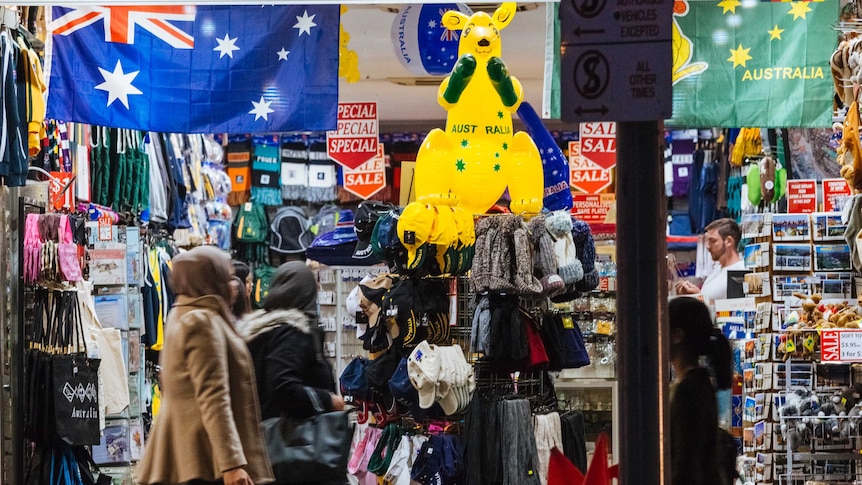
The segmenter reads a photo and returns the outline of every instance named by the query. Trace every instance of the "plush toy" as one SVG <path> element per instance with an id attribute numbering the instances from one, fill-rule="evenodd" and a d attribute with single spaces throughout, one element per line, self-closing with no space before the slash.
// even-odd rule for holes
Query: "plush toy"
<path id="1" fill-rule="evenodd" d="M 779 415 L 781 419 L 781 431 L 788 448 L 794 451 L 803 451 L 807 449 L 820 419 L 818 416 L 821 410 L 819 398 L 815 393 L 804 389 L 798 389 L 786 395 L 784 404 L 779 410 Z"/>

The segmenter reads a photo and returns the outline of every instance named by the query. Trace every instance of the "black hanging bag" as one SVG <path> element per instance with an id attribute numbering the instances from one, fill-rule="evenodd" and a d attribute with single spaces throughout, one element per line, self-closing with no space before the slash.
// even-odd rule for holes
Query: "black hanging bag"
<path id="1" fill-rule="evenodd" d="M 54 414 L 57 436 L 72 445 L 95 445 L 100 443 L 98 387 L 98 371 L 100 360 L 88 358 L 86 340 L 78 308 L 77 294 L 73 292 L 62 292 L 54 295 L 56 308 L 54 316 L 57 322 L 59 347 L 66 352 L 53 355 L 51 361 L 51 373 L 53 388 Z"/>

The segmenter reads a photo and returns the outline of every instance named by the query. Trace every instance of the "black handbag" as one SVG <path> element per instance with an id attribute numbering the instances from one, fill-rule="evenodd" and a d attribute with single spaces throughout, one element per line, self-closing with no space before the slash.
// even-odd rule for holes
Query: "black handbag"
<path id="1" fill-rule="evenodd" d="M 297 422 L 291 418 L 280 417 L 264 420 L 263 425 L 265 442 L 276 480 L 280 483 L 297 483 L 315 481 L 345 479 L 354 429 L 353 420 L 350 415 L 353 411 L 335 411 L 326 413 L 322 412 L 305 420 Z"/>
<path id="2" fill-rule="evenodd" d="M 355 420 L 351 415 L 352 411 L 342 411 L 324 412 L 318 397 L 313 390 L 306 388 L 308 394 L 317 414 L 304 420 L 283 416 L 265 420 L 262 424 L 265 442 L 276 481 L 280 483 L 301 483 L 311 481 L 343 480 L 347 473 L 347 468 L 354 431 Z M 312 339 L 316 352 L 316 360 L 319 365 L 326 364 L 318 335 L 312 331 Z"/>

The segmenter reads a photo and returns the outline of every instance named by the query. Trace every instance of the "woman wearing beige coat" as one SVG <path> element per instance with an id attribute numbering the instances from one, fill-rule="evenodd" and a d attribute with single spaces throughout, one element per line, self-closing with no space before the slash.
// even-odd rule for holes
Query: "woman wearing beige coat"
<path id="1" fill-rule="evenodd" d="M 137 476 L 140 484 L 192 484 L 223 483 L 227 485 L 257 485 L 273 482 L 273 476 L 262 438 L 253 364 L 244 341 L 237 335 L 229 307 L 231 295 L 229 282 L 234 273 L 228 254 L 214 247 L 200 247 L 174 257 L 170 284 L 177 298 L 165 325 L 165 345 L 160 357 L 162 401 L 160 411 L 155 420 Z"/>

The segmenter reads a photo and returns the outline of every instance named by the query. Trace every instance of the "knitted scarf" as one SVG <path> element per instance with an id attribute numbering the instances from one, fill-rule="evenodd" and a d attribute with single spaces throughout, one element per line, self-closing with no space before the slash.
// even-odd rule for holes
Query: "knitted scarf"
<path id="1" fill-rule="evenodd" d="M 252 163 L 252 180 L 251 195 L 253 200 L 265 206 L 277 206 L 281 205 L 280 175 L 280 167 L 279 146 L 268 143 L 263 143 L 255 142 L 254 147 L 254 160 Z"/>
<path id="2" fill-rule="evenodd" d="M 252 145 L 250 139 L 243 139 L 229 142 L 227 148 L 227 171 L 232 183 L 232 188 L 228 198 L 228 204 L 232 206 L 237 206 L 249 201 L 251 196 L 250 189 L 251 170 L 250 166 Z"/>

